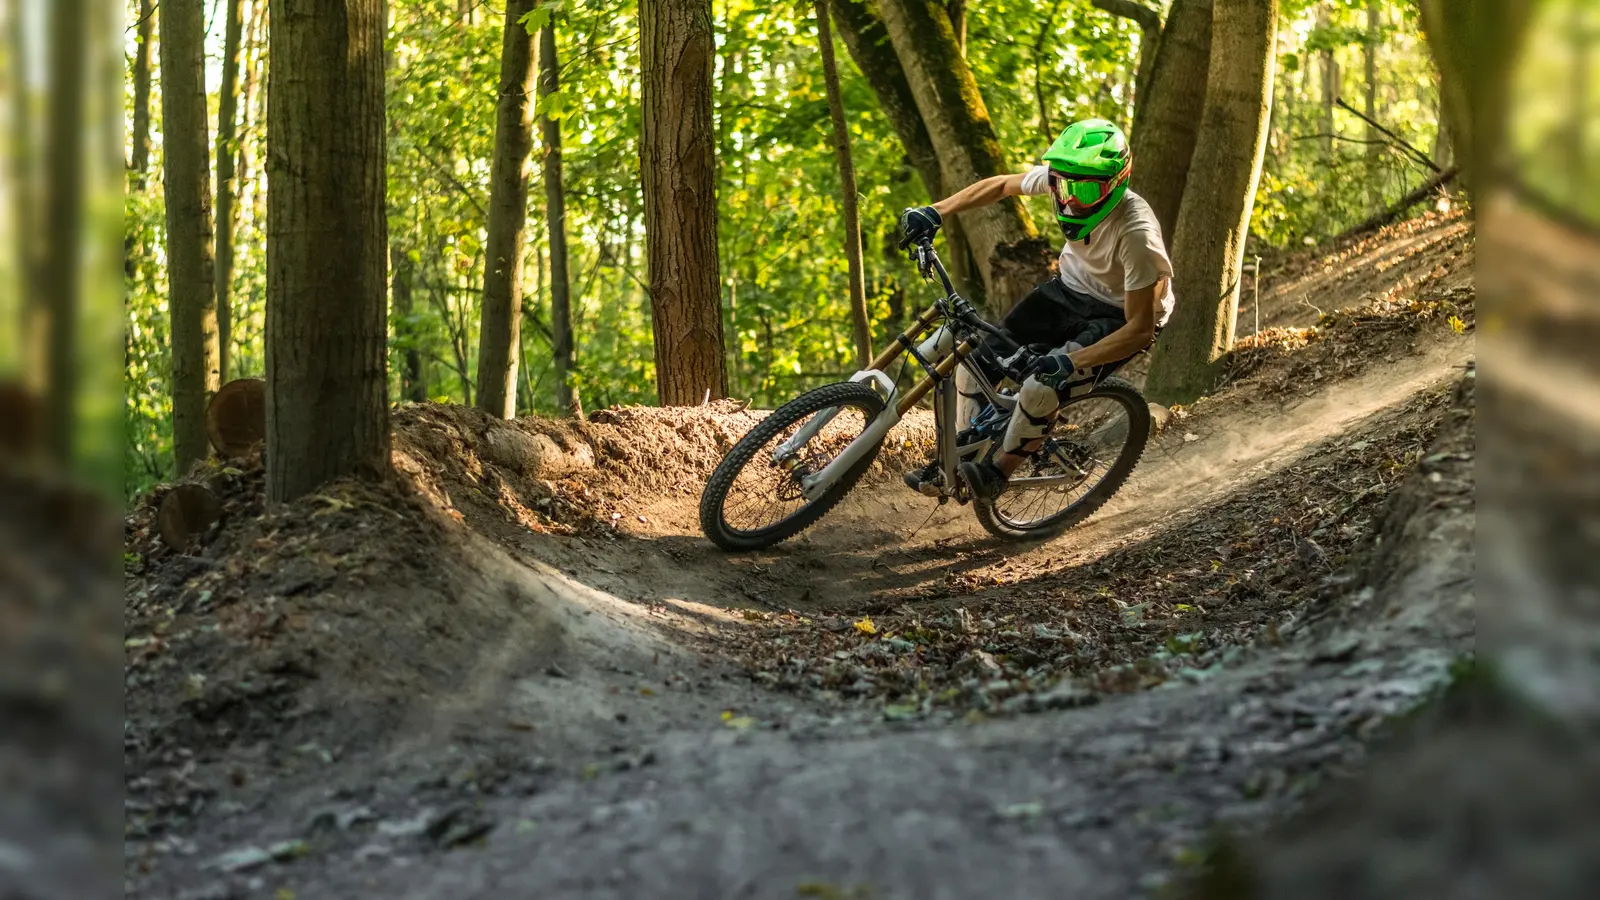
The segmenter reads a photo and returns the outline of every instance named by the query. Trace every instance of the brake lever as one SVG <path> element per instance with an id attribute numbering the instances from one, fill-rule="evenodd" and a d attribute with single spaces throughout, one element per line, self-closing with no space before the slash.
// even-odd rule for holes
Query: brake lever
<path id="1" fill-rule="evenodd" d="M 1038 355 L 1025 345 L 1018 348 L 1011 356 L 1002 359 L 998 362 L 1008 376 L 1019 383 L 1025 380 L 1027 368 L 1037 359 Z"/>

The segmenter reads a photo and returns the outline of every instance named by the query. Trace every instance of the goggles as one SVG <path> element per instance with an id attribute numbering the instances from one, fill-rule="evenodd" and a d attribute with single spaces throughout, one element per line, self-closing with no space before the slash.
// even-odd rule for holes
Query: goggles
<path id="1" fill-rule="evenodd" d="M 1080 217 L 1086 215 L 1111 195 L 1117 182 L 1116 178 L 1097 178 L 1064 174 L 1052 169 L 1049 174 L 1049 186 L 1059 211 L 1069 216 Z"/>

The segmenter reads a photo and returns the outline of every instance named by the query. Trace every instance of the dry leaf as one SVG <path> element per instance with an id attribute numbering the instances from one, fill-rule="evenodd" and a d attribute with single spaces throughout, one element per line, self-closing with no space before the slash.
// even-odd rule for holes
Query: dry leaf
<path id="1" fill-rule="evenodd" d="M 877 633 L 877 628 L 870 617 L 864 617 L 854 623 L 854 628 L 859 632 L 866 635 L 873 635 Z"/>

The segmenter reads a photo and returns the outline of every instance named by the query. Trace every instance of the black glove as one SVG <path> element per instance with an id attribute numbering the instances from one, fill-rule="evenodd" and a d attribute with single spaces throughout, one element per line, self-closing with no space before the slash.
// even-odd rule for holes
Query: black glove
<path id="1" fill-rule="evenodd" d="M 942 217 L 934 207 L 930 206 L 907 208 L 901 215 L 899 222 L 902 237 L 898 246 L 903 249 L 912 243 L 932 239 L 942 225 Z"/>
<path id="2" fill-rule="evenodd" d="M 1044 385 L 1059 390 L 1075 374 L 1076 368 L 1064 348 L 1045 355 L 1037 357 L 1027 369 L 1026 374 L 1034 378 Z"/>

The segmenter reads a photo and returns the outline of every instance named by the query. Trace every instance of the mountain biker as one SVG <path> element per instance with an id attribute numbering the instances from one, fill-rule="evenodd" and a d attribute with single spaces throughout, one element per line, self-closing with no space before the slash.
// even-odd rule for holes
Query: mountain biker
<path id="1" fill-rule="evenodd" d="M 985 178 L 932 205 L 907 209 L 899 217 L 904 246 L 934 237 L 946 215 L 989 205 L 1014 196 L 1052 195 L 1058 223 L 1067 239 L 1060 253 L 1058 274 L 1039 285 L 1008 312 L 998 326 L 1021 346 L 1041 344 L 1055 348 L 1030 363 L 999 451 L 989 460 L 961 462 L 960 471 L 976 496 L 997 498 L 1016 469 L 1043 445 L 1043 438 L 1066 396 L 1065 386 L 1074 375 L 1088 376 L 1099 366 L 1120 362 L 1147 348 L 1171 314 L 1175 299 L 1170 288 L 1173 272 L 1157 219 L 1146 201 L 1127 187 L 1133 162 L 1127 139 L 1118 126 L 1099 118 L 1070 124 L 1029 172 Z M 958 370 L 959 422 L 971 423 L 984 396 L 965 367 Z M 936 462 L 905 475 L 907 485 L 917 490 L 941 478 Z M 996 359 L 1009 354 L 1009 349 L 992 336 L 985 340 Z"/>

